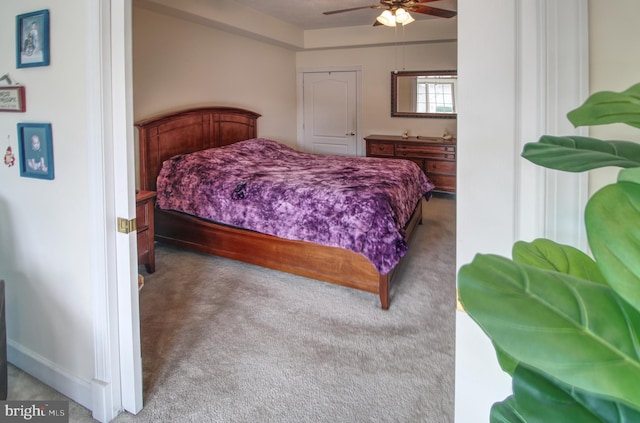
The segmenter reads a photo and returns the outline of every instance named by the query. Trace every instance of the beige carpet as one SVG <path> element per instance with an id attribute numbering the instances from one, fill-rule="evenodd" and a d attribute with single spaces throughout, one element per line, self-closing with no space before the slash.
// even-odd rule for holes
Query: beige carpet
<path id="1" fill-rule="evenodd" d="M 376 295 L 265 269 L 229 260 L 157 245 L 157 272 L 146 276 L 140 299 L 145 408 L 136 416 L 121 414 L 115 422 L 453 422 L 455 301 L 455 197 L 442 194 L 424 205 L 424 222 L 418 229 L 391 288 L 391 305 L 388 311 L 381 310 Z M 19 370 L 10 367 L 9 399 L 59 399 L 58 395 Z M 88 411 L 72 402 L 70 409 L 72 422 L 93 422 Z"/>

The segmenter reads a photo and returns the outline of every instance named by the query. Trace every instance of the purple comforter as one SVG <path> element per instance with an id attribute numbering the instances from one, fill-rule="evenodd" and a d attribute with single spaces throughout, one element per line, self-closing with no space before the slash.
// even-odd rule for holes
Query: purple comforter
<path id="1" fill-rule="evenodd" d="M 227 146 L 174 157 L 164 162 L 157 181 L 157 204 L 159 208 L 174 210 L 224 224 L 243 228 L 287 239 L 305 241 L 347 249 L 363 254 L 383 274 L 387 274 L 407 251 L 403 229 L 419 199 L 434 188 L 415 162 L 404 160 L 318 155 L 303 153 L 271 140 L 251 139 Z"/>

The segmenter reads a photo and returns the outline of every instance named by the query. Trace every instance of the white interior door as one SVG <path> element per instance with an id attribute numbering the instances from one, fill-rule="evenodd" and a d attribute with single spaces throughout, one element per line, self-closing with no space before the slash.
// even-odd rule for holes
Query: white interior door
<path id="1" fill-rule="evenodd" d="M 131 43 L 132 7 L 131 0 L 111 0 L 111 74 L 112 82 L 113 150 L 114 161 L 113 167 L 115 211 L 117 216 L 132 219 L 136 217 L 134 152 Z M 137 236 L 135 230 L 127 234 L 118 233 L 116 237 L 118 293 L 118 308 L 120 359 L 120 372 L 122 403 L 123 408 L 134 415 L 143 408 L 142 390 L 143 386 L 142 373 L 137 272 Z"/>
<path id="2" fill-rule="evenodd" d="M 327 71 L 325 72 L 304 72 L 303 77 L 303 149 L 308 152 L 320 154 L 329 154 L 354 156 L 358 154 L 358 143 L 359 137 L 358 128 L 357 91 L 357 73 L 353 71 Z"/>

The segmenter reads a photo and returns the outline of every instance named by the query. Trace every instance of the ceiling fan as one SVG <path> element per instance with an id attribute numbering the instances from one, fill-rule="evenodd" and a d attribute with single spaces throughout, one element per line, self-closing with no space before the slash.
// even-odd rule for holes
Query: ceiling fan
<path id="1" fill-rule="evenodd" d="M 380 4 L 376 5 L 366 6 L 323 12 L 324 15 L 328 15 L 366 9 L 384 9 L 381 15 L 374 21 L 374 26 L 382 25 L 391 26 L 396 26 L 397 23 L 404 25 L 415 21 L 408 12 L 414 12 L 438 17 L 449 18 L 456 16 L 457 12 L 439 8 L 431 7 L 423 4 L 439 0 L 380 0 Z"/>

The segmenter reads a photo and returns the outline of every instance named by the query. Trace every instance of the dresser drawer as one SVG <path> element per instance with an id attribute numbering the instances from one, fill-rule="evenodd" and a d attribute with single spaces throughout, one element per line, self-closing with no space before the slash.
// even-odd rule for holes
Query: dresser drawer
<path id="1" fill-rule="evenodd" d="M 367 155 L 391 156 L 390 157 L 394 156 L 394 143 L 376 142 L 370 142 L 367 144 L 368 150 Z"/>
<path id="2" fill-rule="evenodd" d="M 434 191 L 456 193 L 456 145 L 454 141 L 448 141 L 435 137 L 406 137 L 386 135 L 371 135 L 365 138 L 367 147 L 366 152 L 367 156 L 404 159 L 412 161 L 419 166 L 435 186 Z"/>
<path id="3" fill-rule="evenodd" d="M 428 160 L 426 164 L 426 171 L 429 172 L 440 173 L 445 174 L 456 175 L 456 161 L 448 161 Z"/>
<path id="4" fill-rule="evenodd" d="M 451 160 L 455 160 L 456 156 L 455 146 L 421 145 L 417 145 L 401 144 L 396 146 L 396 155 L 399 157 L 414 157 L 435 158 L 439 158 Z"/>

